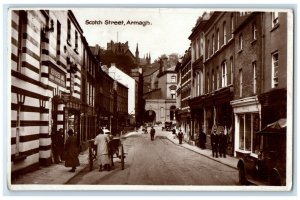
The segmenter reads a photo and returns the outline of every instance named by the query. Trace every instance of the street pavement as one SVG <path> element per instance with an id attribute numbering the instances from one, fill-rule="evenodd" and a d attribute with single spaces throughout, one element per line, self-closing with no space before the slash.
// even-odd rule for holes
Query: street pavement
<path id="1" fill-rule="evenodd" d="M 76 172 L 69 172 L 70 168 L 66 168 L 63 163 L 57 164 L 53 164 L 47 167 L 41 167 L 37 170 L 33 172 L 28 173 L 21 176 L 11 182 L 12 185 L 17 184 L 55 184 L 59 185 L 67 183 L 71 179 L 88 166 L 88 150 L 83 152 L 79 156 L 80 166 L 76 168 Z M 178 139 L 171 132 L 167 131 L 159 131 L 157 126 L 156 137 L 165 137 L 176 145 L 180 145 L 185 148 L 219 162 L 236 169 L 237 165 L 238 159 L 233 157 L 228 156 L 225 158 L 216 158 L 212 157 L 212 151 L 208 149 L 201 149 L 195 146 L 189 144 L 183 141 L 183 144 L 179 144 Z M 144 133 L 140 130 L 132 132 L 129 132 L 122 137 L 130 137 L 130 136 Z"/>

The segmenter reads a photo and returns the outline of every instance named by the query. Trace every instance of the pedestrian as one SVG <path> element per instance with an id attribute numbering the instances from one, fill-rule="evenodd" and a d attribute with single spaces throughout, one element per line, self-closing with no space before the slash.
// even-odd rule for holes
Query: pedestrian
<path id="1" fill-rule="evenodd" d="M 211 139 L 212 153 L 213 157 L 219 158 L 218 157 L 218 149 L 219 139 L 217 134 L 216 133 L 216 129 L 214 129 L 212 134 L 211 135 Z"/>
<path id="2" fill-rule="evenodd" d="M 52 148 L 52 152 L 54 164 L 55 162 L 56 164 L 59 163 L 59 152 L 58 148 L 59 150 L 58 145 L 58 132 L 54 130 L 52 130 L 51 136 Z"/>
<path id="3" fill-rule="evenodd" d="M 152 142 L 154 139 L 155 133 L 155 129 L 153 127 L 152 125 L 150 132 Z"/>
<path id="4" fill-rule="evenodd" d="M 227 142 L 227 137 L 224 133 L 224 131 L 221 131 L 220 135 L 219 136 L 219 151 L 220 157 L 224 156 L 222 157 L 226 158 L 226 154 Z"/>
<path id="5" fill-rule="evenodd" d="M 199 145 L 201 149 L 205 149 L 206 147 L 205 148 L 206 140 L 206 135 L 203 130 L 204 129 L 201 129 L 199 135 L 199 140 L 200 138 Z"/>
<path id="6" fill-rule="evenodd" d="M 172 133 L 172 134 L 176 134 L 176 132 L 175 128 L 173 128 Z"/>
<path id="7" fill-rule="evenodd" d="M 97 145 L 97 158 L 99 166 L 99 171 L 103 171 L 101 170 L 106 169 L 109 171 L 110 171 L 110 161 L 111 163 L 108 153 L 108 148 L 109 136 L 108 134 L 104 134 L 103 130 L 101 131 L 99 131 L 99 133 L 96 137 L 94 141 L 94 145 Z"/>
<path id="8" fill-rule="evenodd" d="M 68 132 L 69 137 L 68 138 L 65 145 L 65 167 L 71 167 L 73 168 L 69 171 L 71 172 L 75 172 L 76 167 L 80 165 L 79 162 L 78 156 L 79 154 L 79 150 L 77 144 L 77 138 L 74 134 L 74 131 L 71 129 L 69 129 Z"/>
<path id="9" fill-rule="evenodd" d="M 63 162 L 61 161 L 64 160 L 64 133 L 63 128 L 60 128 L 58 132 L 57 142 L 58 146 L 58 150 L 59 162 Z"/>
<path id="10" fill-rule="evenodd" d="M 183 133 L 180 128 L 178 135 L 179 143 L 180 144 L 182 144 L 183 137 Z"/>

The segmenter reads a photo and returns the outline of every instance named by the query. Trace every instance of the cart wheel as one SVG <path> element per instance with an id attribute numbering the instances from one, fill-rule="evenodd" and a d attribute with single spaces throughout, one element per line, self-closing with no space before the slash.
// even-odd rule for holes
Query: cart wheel
<path id="1" fill-rule="evenodd" d="M 124 169 L 124 149 L 122 144 L 121 146 L 120 154 L 121 160 L 121 165 L 123 171 Z"/>
<path id="2" fill-rule="evenodd" d="M 93 169 L 93 161 L 92 148 L 89 148 L 89 170 L 92 171 Z"/>

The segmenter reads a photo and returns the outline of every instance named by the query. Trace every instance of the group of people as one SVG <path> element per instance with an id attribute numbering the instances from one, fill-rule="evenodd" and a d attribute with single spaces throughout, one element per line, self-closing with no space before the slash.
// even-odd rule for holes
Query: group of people
<path id="1" fill-rule="evenodd" d="M 51 136 L 52 142 L 52 150 L 54 163 L 61 163 L 64 159 L 65 163 L 66 168 L 67 167 L 71 167 L 70 173 L 71 172 L 75 172 L 76 167 L 79 166 L 79 161 L 78 156 L 80 151 L 79 150 L 77 142 L 77 138 L 74 133 L 73 129 L 69 129 L 67 133 L 68 133 L 68 137 L 65 143 L 64 142 L 64 132 L 62 128 L 61 128 L 57 131 L 52 132 Z"/>
<path id="2" fill-rule="evenodd" d="M 214 128 L 212 135 L 211 133 L 211 140 L 212 152 L 212 156 L 218 158 L 218 153 L 220 157 L 226 157 L 227 139 L 226 134 L 225 136 L 224 131 L 220 131 L 220 134 L 217 134 L 217 132 Z"/>

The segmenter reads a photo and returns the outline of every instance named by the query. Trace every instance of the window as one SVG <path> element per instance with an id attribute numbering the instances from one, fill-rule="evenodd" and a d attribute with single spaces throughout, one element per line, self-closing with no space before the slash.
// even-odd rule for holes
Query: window
<path id="1" fill-rule="evenodd" d="M 227 85 L 227 65 L 225 60 L 221 65 L 222 71 L 222 87 L 226 87 Z"/>
<path id="2" fill-rule="evenodd" d="M 216 52 L 215 51 L 215 42 L 214 33 L 212 36 L 212 53 Z"/>
<path id="3" fill-rule="evenodd" d="M 203 55 L 204 41 L 204 35 L 205 34 L 201 33 L 200 42 L 200 55 Z"/>
<path id="4" fill-rule="evenodd" d="M 176 76 L 171 76 L 171 81 L 172 83 L 176 83 Z"/>
<path id="5" fill-rule="evenodd" d="M 230 83 L 233 84 L 233 57 L 230 57 L 230 72 L 231 76 L 230 79 Z"/>
<path id="6" fill-rule="evenodd" d="M 221 49 L 220 48 L 220 40 L 219 29 L 217 29 L 217 50 Z"/>
<path id="7" fill-rule="evenodd" d="M 254 150 L 256 150 L 257 142 L 258 142 L 256 137 L 255 139 L 255 133 L 260 130 L 260 123 L 259 114 L 257 113 L 245 113 L 241 114 L 238 114 L 238 119 L 239 127 L 238 125 L 239 141 L 239 149 L 242 150 L 247 151 L 258 154 L 258 152 Z"/>
<path id="8" fill-rule="evenodd" d="M 197 73 L 197 96 L 201 95 L 200 94 L 200 89 L 201 85 L 200 80 L 200 73 Z"/>
<path id="9" fill-rule="evenodd" d="M 207 93 L 210 92 L 210 84 L 209 73 L 207 73 Z"/>
<path id="10" fill-rule="evenodd" d="M 194 41 L 192 44 L 192 62 L 194 62 L 195 61 L 196 49 Z"/>
<path id="11" fill-rule="evenodd" d="M 57 38 L 56 49 L 56 57 L 57 61 L 60 60 L 60 48 L 61 40 L 60 42 L 61 36 L 61 23 L 60 25 L 59 21 L 57 21 L 57 36 L 56 40 Z"/>
<path id="12" fill-rule="evenodd" d="M 164 116 L 164 107 L 161 107 L 160 110 L 160 117 L 163 118 Z"/>
<path id="13" fill-rule="evenodd" d="M 242 73 L 242 69 L 240 69 L 239 72 L 239 89 L 240 97 L 242 97 L 242 93 L 243 81 Z"/>
<path id="14" fill-rule="evenodd" d="M 70 46 L 71 42 L 70 44 L 71 40 L 71 24 L 70 19 L 68 19 L 67 24 L 68 28 L 67 26 L 67 42 Z"/>
<path id="15" fill-rule="evenodd" d="M 255 21 L 252 25 L 252 39 L 255 40 L 257 39 L 257 29 Z"/>
<path id="16" fill-rule="evenodd" d="M 74 49 L 77 53 L 78 49 L 78 33 L 79 32 L 75 31 L 75 49 Z"/>
<path id="17" fill-rule="evenodd" d="M 197 38 L 196 41 L 196 59 L 198 59 L 200 54 L 200 49 L 199 44 L 200 46 L 199 42 L 199 38 Z"/>
<path id="18" fill-rule="evenodd" d="M 278 23 L 278 12 L 272 12 L 272 27 L 275 27 Z"/>
<path id="19" fill-rule="evenodd" d="M 203 77 L 203 73 L 204 72 L 200 71 L 200 94 L 202 95 L 204 90 L 203 85 L 204 78 Z"/>
<path id="20" fill-rule="evenodd" d="M 212 92 L 215 88 L 215 82 L 214 84 L 215 80 L 214 78 L 215 74 L 214 76 L 214 70 L 212 70 Z"/>
<path id="21" fill-rule="evenodd" d="M 216 82 L 217 88 L 218 90 L 219 88 L 220 83 L 219 85 L 220 82 L 219 71 L 219 67 L 217 66 L 216 70 L 217 80 L 217 84 Z"/>
<path id="22" fill-rule="evenodd" d="M 22 55 L 23 39 L 23 34 L 25 30 L 24 29 L 26 25 L 27 21 L 27 13 L 24 11 L 20 10 L 19 13 L 19 18 L 18 35 L 18 56 L 17 71 L 20 72 L 21 72 L 22 62 Z"/>
<path id="23" fill-rule="evenodd" d="M 176 90 L 175 89 L 171 89 L 170 91 L 171 97 L 171 99 L 176 99 Z"/>
<path id="24" fill-rule="evenodd" d="M 241 33 L 239 36 L 239 49 L 242 50 L 243 48 L 243 37 Z"/>
<path id="25" fill-rule="evenodd" d="M 207 58 L 209 58 L 210 54 L 210 41 L 208 39 L 207 44 Z"/>
<path id="26" fill-rule="evenodd" d="M 279 74 L 278 70 L 279 72 L 278 59 L 278 52 L 276 52 L 272 54 L 272 88 L 276 88 L 278 85 L 278 72 Z"/>
<path id="27" fill-rule="evenodd" d="M 227 32 L 226 34 L 226 22 L 224 22 L 223 25 L 223 44 L 225 45 L 227 43 L 226 36 Z"/>
<path id="28" fill-rule="evenodd" d="M 233 38 L 234 26 L 234 18 L 232 14 L 231 16 L 231 38 Z"/>
<path id="29" fill-rule="evenodd" d="M 256 84 L 257 80 L 255 79 L 257 79 L 256 74 L 256 62 L 254 62 L 252 63 L 253 75 L 253 93 L 256 94 Z"/>

